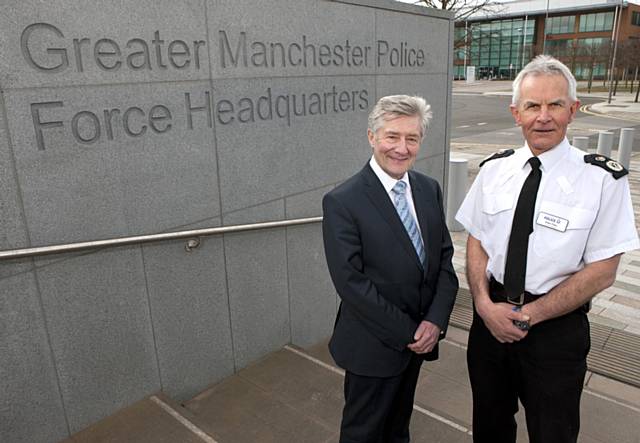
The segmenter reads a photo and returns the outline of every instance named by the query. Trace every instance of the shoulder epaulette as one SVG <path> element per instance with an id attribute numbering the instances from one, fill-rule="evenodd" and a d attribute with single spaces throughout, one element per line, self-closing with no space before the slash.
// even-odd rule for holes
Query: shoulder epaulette
<path id="1" fill-rule="evenodd" d="M 628 174 L 628 170 L 625 168 L 618 162 L 600 154 L 588 154 L 584 156 L 584 160 L 586 163 L 601 167 L 602 168 L 611 173 L 614 178 L 618 179 Z"/>
<path id="2" fill-rule="evenodd" d="M 515 153 L 514 149 L 503 149 L 491 155 L 483 160 L 479 165 L 479 167 L 481 167 L 487 162 L 492 160 L 506 157 L 510 156 Z"/>

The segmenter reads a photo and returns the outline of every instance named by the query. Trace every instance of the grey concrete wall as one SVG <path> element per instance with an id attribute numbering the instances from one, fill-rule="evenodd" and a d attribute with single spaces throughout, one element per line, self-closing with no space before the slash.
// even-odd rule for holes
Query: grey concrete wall
<path id="1" fill-rule="evenodd" d="M 186 229 L 320 216 L 322 195 L 360 169 L 371 155 L 366 138 L 367 115 L 378 97 L 393 93 L 421 94 L 433 105 L 434 120 L 415 167 L 445 184 L 450 100 L 452 19 L 448 14 L 390 1 L 269 0 L 264 2 L 219 0 L 61 1 L 7 0 L 0 16 L 0 250 Z M 144 396 L 161 390 L 182 401 L 288 342 L 308 346 L 331 333 L 337 300 L 325 267 L 320 224 L 203 238 L 200 247 L 187 253 L 184 240 L 0 262 L 0 442 L 56 442 Z"/>

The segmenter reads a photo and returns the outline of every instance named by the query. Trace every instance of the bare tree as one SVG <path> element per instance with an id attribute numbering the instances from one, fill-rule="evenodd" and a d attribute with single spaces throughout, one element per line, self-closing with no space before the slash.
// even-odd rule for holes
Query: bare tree
<path id="1" fill-rule="evenodd" d="M 456 22 L 460 22 L 464 21 L 473 15 L 480 14 L 489 16 L 494 15 L 504 10 L 505 6 L 492 0 L 415 0 L 415 4 L 437 9 L 450 11 L 454 13 L 454 18 Z M 470 43 L 470 36 L 469 34 L 454 38 L 454 49 L 466 48 Z"/>
<path id="2" fill-rule="evenodd" d="M 428 7 L 438 9 L 450 11 L 454 12 L 456 21 L 462 21 L 475 14 L 486 13 L 486 15 L 494 15 L 504 9 L 505 6 L 492 0 L 416 0 L 414 4 L 421 4 Z"/>
<path id="3" fill-rule="evenodd" d="M 610 54 L 610 44 L 608 43 L 602 43 L 582 45 L 578 45 L 576 49 L 576 60 L 584 64 L 588 69 L 588 92 L 590 93 L 592 89 L 592 85 L 594 77 L 594 72 L 597 66 L 606 66 L 609 60 Z"/>
<path id="4" fill-rule="evenodd" d="M 623 68 L 626 75 L 626 80 L 631 80 L 631 88 L 630 93 L 633 93 L 634 89 L 634 82 L 638 79 L 638 75 L 640 70 L 640 40 L 636 39 L 629 39 L 619 44 L 620 64 Z M 638 97 L 640 90 L 640 84 L 639 84 L 636 91 L 635 102 L 638 102 Z"/>

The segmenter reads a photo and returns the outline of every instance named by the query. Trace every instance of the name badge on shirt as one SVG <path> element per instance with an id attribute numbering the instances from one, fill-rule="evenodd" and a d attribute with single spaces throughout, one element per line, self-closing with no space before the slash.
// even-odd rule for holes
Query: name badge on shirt
<path id="1" fill-rule="evenodd" d="M 565 232 L 567 228 L 568 224 L 568 220 L 544 212 L 540 212 L 538 217 L 536 221 L 536 224 L 550 228 L 556 230 L 560 232 Z"/>

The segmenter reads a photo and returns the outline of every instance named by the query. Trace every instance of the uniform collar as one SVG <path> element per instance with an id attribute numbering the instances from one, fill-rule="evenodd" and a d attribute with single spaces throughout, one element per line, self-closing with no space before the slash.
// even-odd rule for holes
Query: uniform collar
<path id="1" fill-rule="evenodd" d="M 551 171 L 552 168 L 561 161 L 564 156 L 569 152 L 570 145 L 566 137 L 565 137 L 562 142 L 551 149 L 546 151 L 538 156 L 541 163 L 541 167 L 542 171 L 547 172 Z M 518 151 L 519 156 L 518 160 L 521 167 L 524 167 L 528 159 L 533 155 L 526 142 L 525 143 L 525 148 Z"/>
<path id="2" fill-rule="evenodd" d="M 403 181 L 406 185 L 407 193 L 410 193 L 411 187 L 407 172 L 398 180 L 388 175 L 378 164 L 374 157 L 372 156 L 369 163 L 372 169 L 382 184 L 386 192 L 389 194 L 398 181 Z"/>

